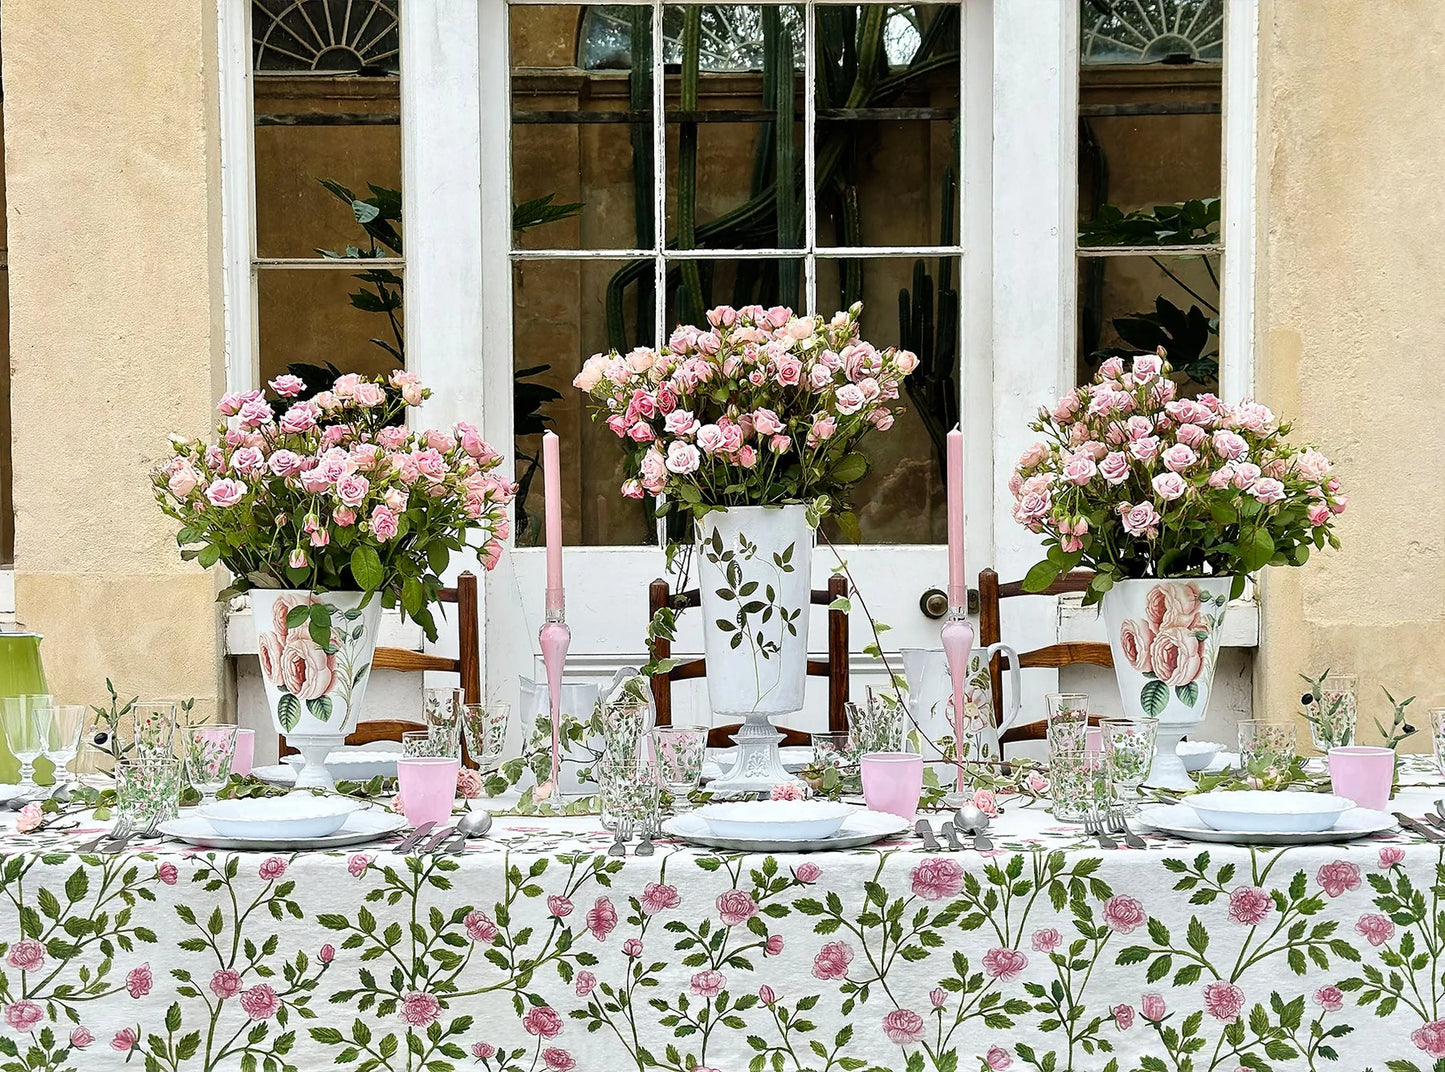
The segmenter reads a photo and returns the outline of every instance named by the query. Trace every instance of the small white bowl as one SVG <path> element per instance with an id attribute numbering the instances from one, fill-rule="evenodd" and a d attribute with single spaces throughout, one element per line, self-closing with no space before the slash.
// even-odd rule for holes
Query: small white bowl
<path id="1" fill-rule="evenodd" d="M 850 805 L 818 800 L 788 801 L 774 800 L 708 804 L 696 811 L 715 836 L 775 840 L 809 840 L 829 837 L 836 833 L 846 819 L 859 809 Z"/>
<path id="2" fill-rule="evenodd" d="M 334 833 L 342 827 L 350 815 L 364 806 L 358 802 L 337 797 L 321 796 L 300 792 L 280 797 L 227 799 L 197 808 L 197 814 L 208 821 L 217 834 L 228 837 L 267 837 L 290 838 L 323 837 Z"/>
<path id="3" fill-rule="evenodd" d="M 1224 746 L 1218 742 L 1198 741 L 1180 741 L 1176 748 L 1176 752 L 1186 771 L 1194 772 L 1206 769 Z"/>
<path id="4" fill-rule="evenodd" d="M 1198 815 L 1201 822 L 1214 829 L 1227 832 L 1272 832 L 1276 833 L 1319 832 L 1331 829 L 1343 813 L 1356 807 L 1355 802 L 1343 797 L 1313 793 L 1282 791 L 1242 790 L 1189 795 L 1181 800 Z"/>

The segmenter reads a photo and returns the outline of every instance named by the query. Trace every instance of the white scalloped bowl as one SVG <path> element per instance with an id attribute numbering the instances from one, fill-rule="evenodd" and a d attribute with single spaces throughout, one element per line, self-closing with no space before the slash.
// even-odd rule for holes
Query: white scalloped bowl
<path id="1" fill-rule="evenodd" d="M 819 800 L 781 801 L 766 800 L 708 804 L 695 811 L 715 836 L 777 840 L 809 840 L 829 837 L 836 833 L 848 817 L 859 810 L 855 806 Z"/>
<path id="2" fill-rule="evenodd" d="M 1194 772 L 1206 769 L 1223 748 L 1222 743 L 1205 741 L 1180 741 L 1176 748 L 1176 753 L 1186 771 Z"/>
<path id="3" fill-rule="evenodd" d="M 1228 832 L 1319 832 L 1332 829 L 1342 814 L 1356 807 L 1354 800 L 1332 795 L 1286 791 L 1242 790 L 1215 792 L 1185 796 L 1181 801 L 1190 807 L 1204 824 L 1216 830 Z"/>
<path id="4" fill-rule="evenodd" d="M 258 837 L 301 838 L 329 836 L 341 828 L 351 814 L 365 806 L 358 802 L 332 796 L 320 796 L 302 792 L 279 797 L 230 799 L 199 807 L 196 813 L 209 822 L 217 834 L 228 837 Z"/>

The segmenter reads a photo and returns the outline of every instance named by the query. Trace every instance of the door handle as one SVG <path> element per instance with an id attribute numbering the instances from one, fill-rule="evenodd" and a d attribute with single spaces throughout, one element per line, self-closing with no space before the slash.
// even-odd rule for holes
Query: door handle
<path id="1" fill-rule="evenodd" d="M 940 620 L 946 617 L 950 609 L 947 593 L 938 588 L 929 588 L 920 597 L 919 606 L 922 613 L 929 619 Z M 971 615 L 978 613 L 978 592 L 969 588 L 966 612 Z"/>

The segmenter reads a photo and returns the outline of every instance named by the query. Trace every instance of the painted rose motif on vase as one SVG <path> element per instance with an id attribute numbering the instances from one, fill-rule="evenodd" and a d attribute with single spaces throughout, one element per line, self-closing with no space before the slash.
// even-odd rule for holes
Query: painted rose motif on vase
<path id="1" fill-rule="evenodd" d="M 1170 690 L 1185 707 L 1194 709 L 1202 700 L 1201 678 L 1207 684 L 1218 648 L 1216 633 L 1223 619 L 1227 596 L 1212 594 L 1190 581 L 1160 581 L 1151 587 L 1145 597 L 1142 617 L 1125 618 L 1119 626 L 1118 649 L 1131 667 L 1145 678 L 1140 694 L 1140 705 L 1149 715 L 1160 715 L 1170 703 Z"/>

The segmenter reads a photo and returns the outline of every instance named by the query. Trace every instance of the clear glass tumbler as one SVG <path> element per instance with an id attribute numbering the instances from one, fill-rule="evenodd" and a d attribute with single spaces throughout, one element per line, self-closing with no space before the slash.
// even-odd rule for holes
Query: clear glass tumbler
<path id="1" fill-rule="evenodd" d="M 1272 770 L 1281 771 L 1289 767 L 1297 754 L 1297 726 L 1293 723 L 1274 722 L 1266 720 L 1244 720 L 1238 724 L 1240 767 L 1248 773 L 1257 776 Z"/>
<path id="2" fill-rule="evenodd" d="M 468 704 L 463 706 L 462 723 L 469 752 L 481 771 L 489 773 L 496 770 L 500 764 L 506 740 L 510 718 L 511 706 L 506 703 Z"/>
<path id="3" fill-rule="evenodd" d="M 422 723 L 428 732 L 444 743 L 454 743 L 457 754 L 460 754 L 463 721 L 464 693 L 460 688 L 438 687 L 423 688 L 422 705 Z"/>
<path id="4" fill-rule="evenodd" d="M 160 823 L 177 817 L 183 782 L 183 763 L 173 756 L 152 752 L 139 755 L 117 765 L 115 772 L 118 819 L 143 832 L 151 832 Z"/>
<path id="5" fill-rule="evenodd" d="M 1119 795 L 1118 802 L 1126 815 L 1136 814 L 1138 810 L 1137 794 L 1152 765 L 1157 737 L 1158 718 L 1108 718 L 1100 721 L 1103 751 L 1110 767 L 1109 774 Z"/>
<path id="6" fill-rule="evenodd" d="M 689 794 L 700 786 L 708 728 L 701 725 L 671 725 L 658 727 L 651 731 L 659 781 L 672 797 L 675 811 L 690 808 Z"/>
<path id="7" fill-rule="evenodd" d="M 1316 696 L 1306 706 L 1311 717 L 1310 726 L 1312 742 L 1316 750 L 1326 754 L 1330 748 L 1354 743 L 1357 726 L 1357 676 L 1348 674 L 1331 674 L 1324 678 Z"/>
<path id="8" fill-rule="evenodd" d="M 896 698 L 886 695 L 871 695 L 864 704 L 850 703 L 845 705 L 850 733 L 859 755 L 877 752 L 897 752 L 903 750 L 904 727 L 904 716 L 903 707 Z"/>
<path id="9" fill-rule="evenodd" d="M 1109 764 L 1103 754 L 1080 749 L 1059 749 L 1050 754 L 1050 789 L 1053 815 L 1061 821 L 1080 822 L 1096 810 L 1106 808 L 1114 802 L 1113 786 L 1109 774 Z"/>

